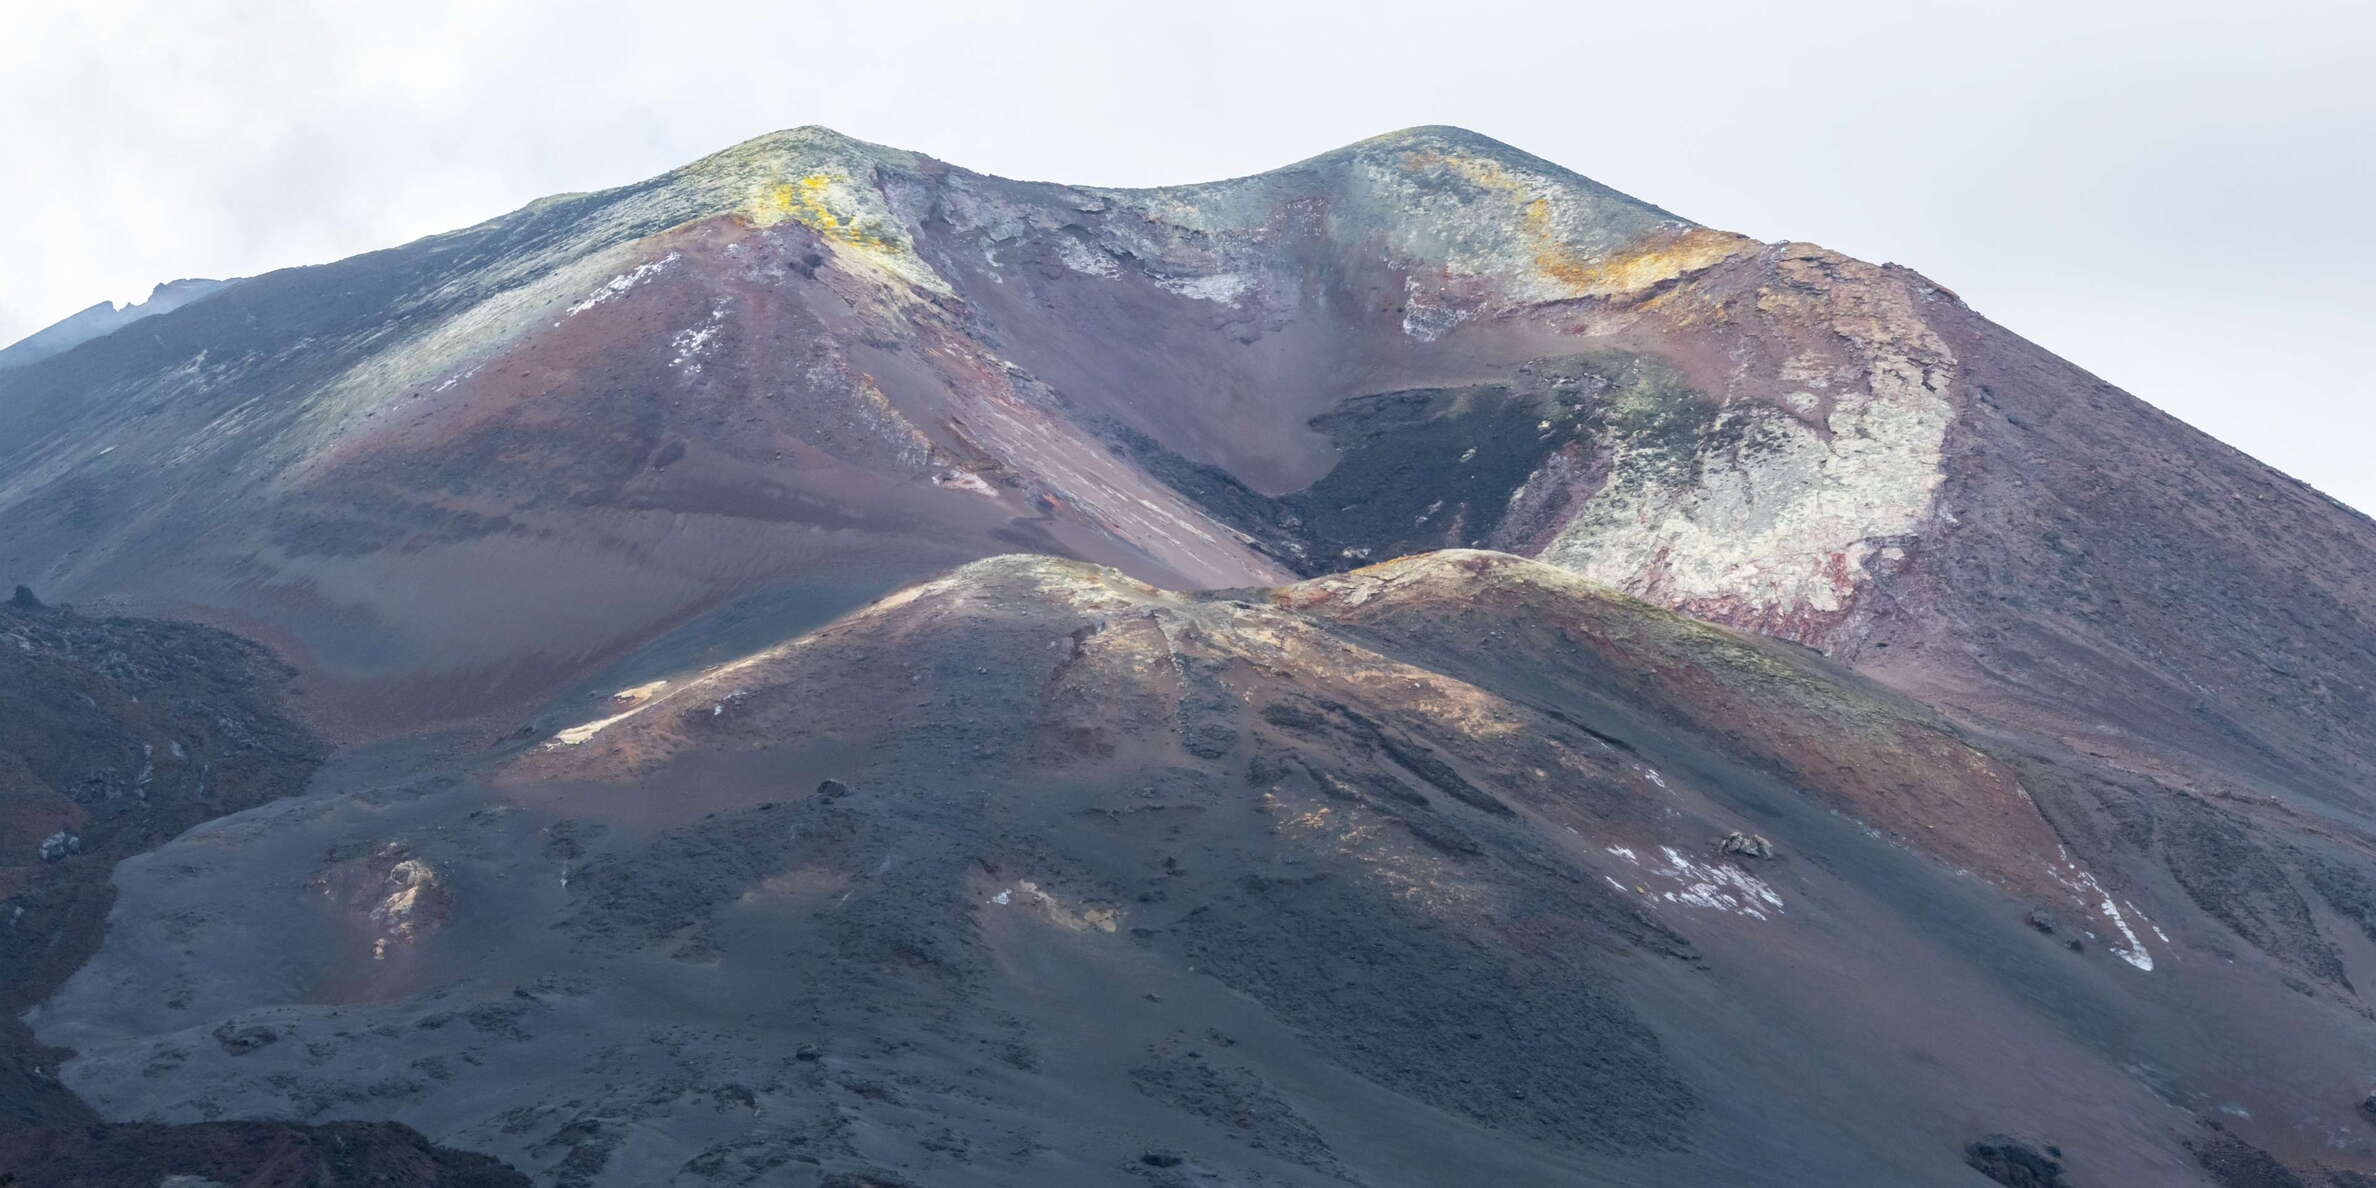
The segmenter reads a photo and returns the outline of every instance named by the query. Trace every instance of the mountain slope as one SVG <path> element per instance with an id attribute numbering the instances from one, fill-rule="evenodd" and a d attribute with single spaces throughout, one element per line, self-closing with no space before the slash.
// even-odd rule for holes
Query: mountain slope
<path id="1" fill-rule="evenodd" d="M 789 631 L 969 557 L 1024 547 L 1113 564 L 1166 585 L 1258 583 L 1429 547 L 1484 545 L 1533 555 L 1690 613 L 1828 648 L 1929 697 L 2055 730 L 2142 767 L 2168 746 L 2364 809 L 2376 566 L 2369 522 L 2037 352 L 1912 273 L 1704 229 L 1481 136 L 1437 127 L 1396 133 L 1250 179 L 1137 192 L 1004 181 L 812 128 L 766 136 L 641 185 L 547 200 L 484 225 L 353 260 L 264 276 L 60 358 L 0 375 L 0 566 L 67 595 L 205 615 L 270 637 L 352 706 L 361 731 L 527 703 L 543 690 L 713 606 L 753 596 Z"/>
<path id="2" fill-rule="evenodd" d="M 525 691 L 715 601 L 764 586 L 837 607 L 958 560 L 1023 545 L 1115 562 L 1157 580 L 1207 584 L 1276 579 L 1286 571 L 1113 449 L 1118 434 L 1148 428 L 1175 439 L 1268 405 L 1275 389 L 1326 375 L 1371 318 L 1336 282 L 1382 246 L 1457 272 L 1462 284 L 1558 296 L 1604 286 L 1663 243 L 1691 253 L 1710 234 L 1479 139 L 1431 131 L 1387 139 L 1260 179 L 1140 195 L 999 182 L 813 129 L 762 138 L 639 187 L 549 201 L 481 227 L 335 265 L 276 273 L 183 312 L 115 351 L 86 351 L 0 379 L 8 519 L 0 558 L 53 590 L 217 613 L 301 649 L 309 671 L 396 687 L 423 673 L 477 690 Z M 1245 428 L 1247 474 L 1276 483 L 1324 470 L 1325 441 L 1274 416 Z M 1081 383 L 1123 382 L 1151 370 L 1219 379 L 1207 397 L 1176 404 L 1173 391 L 1059 390 L 1008 356 L 1027 347 L 1095 369 Z M 1035 326 L 996 327 L 1010 272 L 1040 277 Z M 1238 341 L 1262 332 L 1237 311 L 1259 305 L 1256 322 L 1296 322 L 1300 350 Z M 1523 247 L 1566 270 L 1555 284 L 1505 258 Z M 1413 180 L 1396 163 L 1408 150 L 1444 158 Z M 1393 227 L 1389 211 L 1443 207 L 1426 223 Z M 869 573 L 870 590 L 842 590 L 826 573 Z M 1496 208 L 1492 222 L 1466 218 L 1473 189 Z M 565 595 L 592 584 L 606 591 L 598 607 Z M 1321 201 L 1343 203 L 1345 224 L 1328 227 Z M 1092 284 L 1067 298 L 1050 273 Z"/>
<path id="3" fill-rule="evenodd" d="M 1002 557 L 893 596 L 822 629 L 655 691 L 529 750 L 244 812 L 118 868 L 126 905 L 103 953 L 33 1017 L 44 1041 L 77 1048 L 65 1080 L 111 1115 L 393 1118 L 557 1184 L 806 1183 L 836 1173 L 907 1183 L 1106 1183 L 1129 1170 L 1159 1183 L 1971 1183 L 1964 1147 L 2004 1131 L 2056 1146 L 2081 1183 L 2219 1183 L 2188 1146 L 2248 1140 L 2348 1167 L 2294 1126 L 2347 1123 L 2365 1065 L 2335 1038 L 2366 1033 L 2347 985 L 2305 987 L 2277 955 L 2226 947 L 2220 922 L 2125 842 L 2072 827 L 2101 771 L 1964 737 L 1932 712 L 1795 648 L 1688 621 L 1517 557 L 1454 551 L 1266 592 L 1176 595 L 1073 562 Z M 2156 830 L 2186 819 L 2168 794 L 2128 785 L 2122 802 Z M 188 988 L 180 1005 L 141 992 L 161 979 Z M 2371 974 L 2356 943 L 2344 981 Z"/>
<path id="4" fill-rule="evenodd" d="M 137 321 L 173 310 L 236 282 L 199 278 L 187 278 L 158 284 L 146 300 L 119 306 L 111 302 L 100 302 L 0 349 L 0 368 L 23 366 L 64 352 L 83 343 L 110 334 Z"/>
<path id="5" fill-rule="evenodd" d="M 29 1016 L 83 1101 L 109 1119 L 393 1120 L 555 1184 L 797 1182 L 1735 1182 L 2058 1183 L 2352 1183 L 2376 1164 L 2362 1103 L 2376 1052 L 2364 990 L 2376 976 L 2376 525 L 2012 336 L 1909 270 L 1705 228 L 1472 132 L 1411 128 L 1249 178 L 1144 191 L 1008 181 L 809 127 L 765 136 L 641 184 L 542 201 L 482 225 L 334 264 L 269 273 L 0 376 L 0 572 L 78 601 L 204 620 L 256 636 L 298 668 L 297 709 L 345 748 L 300 797 L 225 817 L 118 866 L 106 948 Z"/>
<path id="6" fill-rule="evenodd" d="M 321 759 L 318 745 L 282 713 L 283 670 L 258 648 L 222 633 L 185 624 L 87 617 L 43 605 L 22 588 L 0 611 L 0 1001 L 9 1013 L 0 1030 L 0 1170 L 22 1183 L 59 1186 L 155 1183 L 160 1176 L 187 1174 L 244 1186 L 289 1183 L 299 1177 L 332 1177 L 338 1182 L 500 1187 L 521 1182 L 483 1157 L 433 1147 L 405 1128 L 376 1122 L 319 1128 L 256 1120 L 178 1126 L 107 1123 L 57 1081 L 56 1064 L 69 1053 L 39 1045 L 16 1016 L 52 993 L 99 948 L 114 893 L 109 878 L 113 861 L 151 848 L 200 821 L 300 790 Z"/>

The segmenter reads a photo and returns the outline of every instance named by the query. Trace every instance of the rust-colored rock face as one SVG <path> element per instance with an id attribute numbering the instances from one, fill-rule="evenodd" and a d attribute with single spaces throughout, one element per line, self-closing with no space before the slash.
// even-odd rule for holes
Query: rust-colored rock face
<path id="1" fill-rule="evenodd" d="M 2356 1113 L 2376 1068 L 2376 525 L 2011 336 L 1914 272 L 1703 227 L 1471 132 L 1412 128 L 1250 178 L 1145 191 L 1013 182 L 809 127 L 762 137 L 642 184 L 561 198 L 386 252 L 239 281 L 0 373 L 0 576 L 51 598 L 196 619 L 253 635 L 298 670 L 297 716 L 346 751 L 293 800 L 313 752 L 239 797 L 182 795 L 190 707 L 91 695 L 167 794 L 114 834 L 60 760 L 91 741 L 64 718 L 0 733 L 0 912 L 79 890 L 24 951 L 22 1097 L 42 1121 L 108 1119 L 134 1151 L 335 1163 L 350 1141 L 416 1183 L 481 1172 L 419 1139 L 495 1156 L 538 1183 L 1958 1183 L 2048 1172 L 2084 1184 L 2376 1175 L 2376 1130 Z M 104 1175 L 53 1126 L 43 1174 Z"/>

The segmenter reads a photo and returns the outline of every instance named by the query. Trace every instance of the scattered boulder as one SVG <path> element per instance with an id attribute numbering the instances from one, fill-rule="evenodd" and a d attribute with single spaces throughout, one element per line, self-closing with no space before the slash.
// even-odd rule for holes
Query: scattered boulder
<path id="1" fill-rule="evenodd" d="M 2376 1119 L 2376 1092 L 2372 1092 L 2360 1102 L 2360 1110 L 2372 1119 Z"/>
<path id="2" fill-rule="evenodd" d="M 2049 910 L 2043 907 L 2035 907 L 2025 914 L 2025 923 L 2040 934 L 2051 937 L 2061 935 L 2063 922 Z M 2064 940 L 2066 945 L 2073 953 L 2085 953 L 2085 942 L 2077 935 L 2070 935 Z"/>
<path id="3" fill-rule="evenodd" d="M 238 1027 L 228 1022 L 214 1029 L 213 1036 L 228 1055 L 242 1056 L 277 1042 L 280 1037 L 278 1033 L 269 1027 L 257 1025 Z"/>
<path id="4" fill-rule="evenodd" d="M 2067 1188 L 2059 1147 L 2049 1146 L 2042 1151 L 2024 1141 L 2000 1134 L 1973 1141 L 1965 1149 L 1965 1161 L 1968 1166 L 2007 1188 Z"/>
<path id="5" fill-rule="evenodd" d="M 19 584 L 14 587 L 14 592 L 8 604 L 13 608 L 27 610 L 43 609 L 46 604 L 39 600 L 28 586 Z"/>
<path id="6" fill-rule="evenodd" d="M 817 797 L 824 800 L 836 800 L 849 794 L 851 790 L 849 786 L 841 781 L 829 778 L 820 782 L 816 790 Z"/>
<path id="7" fill-rule="evenodd" d="M 39 858 L 45 862 L 55 862 L 81 852 L 82 845 L 80 837 L 70 832 L 62 830 L 42 840 L 38 848 Z"/>
<path id="8" fill-rule="evenodd" d="M 2223 1188 L 2310 1188 L 2310 1183 L 2269 1153 L 2227 1131 L 2215 1121 L 2210 1121 L 2205 1136 L 2187 1141 L 2186 1146 L 2213 1182 Z M 2342 1177 L 2329 1175 L 2323 1181 L 2339 1188 L 2348 1183 L 2365 1183 L 2361 1180 L 2346 1181 Z"/>
<path id="9" fill-rule="evenodd" d="M 1775 852 L 1773 844 L 1765 837 L 1736 830 L 1726 834 L 1713 843 L 1716 854 L 1758 859 L 1767 859 L 1773 857 Z"/>

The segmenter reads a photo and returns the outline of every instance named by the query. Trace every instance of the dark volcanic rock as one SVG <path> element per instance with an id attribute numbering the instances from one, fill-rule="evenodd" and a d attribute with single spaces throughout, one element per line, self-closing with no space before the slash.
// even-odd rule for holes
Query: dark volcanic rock
<path id="1" fill-rule="evenodd" d="M 0 606 L 0 922 L 0 1014 L 0 1116 L 21 1123 L 77 1123 L 88 1116 L 47 1078 L 51 1057 L 32 1047 L 15 1016 L 53 991 L 96 947 L 110 902 L 109 866 L 198 822 L 300 789 L 319 760 L 320 748 L 278 705 L 285 672 L 257 647 L 222 633 L 188 625 L 129 619 L 90 619 L 64 610 Z"/>
<path id="2" fill-rule="evenodd" d="M 1761 835 L 1733 831 L 1715 840 L 1712 847 L 1718 855 L 1762 859 L 1772 858 L 1775 852 L 1771 841 Z"/>
<path id="3" fill-rule="evenodd" d="M 227 1024 L 215 1029 L 213 1036 L 227 1054 L 235 1056 L 245 1055 L 278 1041 L 279 1033 L 268 1027 L 255 1026 L 237 1027 Z"/>
<path id="4" fill-rule="evenodd" d="M 173 1188 L 175 1175 L 237 1188 L 278 1188 L 283 1185 L 334 1185 L 358 1188 L 528 1188 L 529 1181 L 489 1157 L 435 1147 L 407 1128 L 391 1124 L 336 1123 L 320 1126 L 224 1122 L 178 1126 L 112 1125 L 0 1133 L 0 1170 L 28 1188 L 124 1188 L 130 1186 Z"/>
<path id="5" fill-rule="evenodd" d="M 2007 1188 L 2067 1188 L 2063 1164 L 2051 1152 L 2041 1150 L 2027 1142 L 2002 1135 L 1994 1135 L 1968 1144 L 1965 1149 L 1965 1160 L 1970 1167 Z"/>
<path id="6" fill-rule="evenodd" d="M 297 792 L 320 761 L 321 747 L 280 706 L 286 672 L 258 648 L 220 632 L 187 624 L 84 617 L 19 598 L 0 610 L 0 1008 L 0 1170 L 28 1186 L 153 1184 L 168 1174 L 186 1174 L 238 1185 L 329 1183 L 413 1187 L 495 1188 L 526 1183 L 492 1159 L 438 1148 L 404 1126 L 344 1124 L 327 1127 L 241 1122 L 178 1126 L 103 1124 L 56 1082 L 53 1070 L 64 1052 L 34 1044 L 17 1015 L 49 994 L 97 947 L 112 899 L 109 867 L 203 820 Z M 269 1028 L 223 1026 L 215 1034 L 226 1054 L 251 1052 L 278 1038 Z"/>
<path id="7" fill-rule="evenodd" d="M 2310 1188 L 2310 1184 L 2266 1152 L 2222 1129 L 2214 1128 L 2208 1136 L 2191 1142 L 2190 1146 L 2201 1166 L 2220 1188 Z"/>
<path id="8" fill-rule="evenodd" d="M 1172 595 L 1097 568 L 1037 557 L 984 561 L 812 633 L 671 683 L 621 716 L 450 775 L 311 797 L 263 825 L 206 827 L 124 871 L 126 930 L 43 1018 L 84 1047 L 67 1078 L 95 1098 L 177 1117 L 220 1105 L 261 1116 L 391 1117 L 555 1183 L 622 1184 L 682 1168 L 702 1182 L 903 1167 L 925 1182 L 1070 1183 L 1045 1163 L 1251 1180 L 1419 1183 L 1483 1174 L 1511 1183 L 1767 1160 L 1780 1183 L 1870 1175 L 1880 1159 L 1901 1183 L 1952 1182 L 1960 1147 L 1841 1143 L 1779 1159 L 1771 1136 L 1869 1118 L 1877 1136 L 1979 1100 L 2033 1127 L 2107 1100 L 2150 1111 L 2166 1086 L 2136 1082 L 2127 1060 L 2063 1038 L 2153 963 L 2185 960 L 2160 937 L 2192 897 L 2120 888 L 2128 963 L 2038 962 L 2021 917 L 2030 904 L 2102 935 L 2100 842 L 2062 839 L 2038 814 L 2088 769 L 1984 749 L 1930 711 L 1793 647 L 1691 622 L 1520 558 L 1455 551 L 1260 593 Z M 245 935 L 313 936 L 326 910 L 390 940 L 396 900 L 438 926 L 386 950 L 460 976 L 400 984 L 377 948 L 323 944 L 319 979 L 356 989 L 335 1001 L 242 1011 L 259 974 L 229 959 Z M 2191 1159 L 2173 1138 L 2160 1150 L 2095 1143 L 2086 1163 L 2123 1169 Z M 157 978 L 190 980 L 205 1007 L 125 1003 Z M 1955 1011 L 1897 1022 L 1905 986 L 1955 998 Z M 1710 837 L 1788 846 L 1792 863 L 1710 852 Z M 187 935 L 162 931 L 193 904 L 222 923 Z M 1798 1091 L 1812 1060 L 1835 1069 L 1825 1098 Z M 1903 1075 L 1909 1047 L 1941 1066 L 1929 1080 Z M 1191 745 L 1219 731 L 1238 741 L 1217 760 Z M 231 1043 L 178 1043 L 194 1021 Z"/>

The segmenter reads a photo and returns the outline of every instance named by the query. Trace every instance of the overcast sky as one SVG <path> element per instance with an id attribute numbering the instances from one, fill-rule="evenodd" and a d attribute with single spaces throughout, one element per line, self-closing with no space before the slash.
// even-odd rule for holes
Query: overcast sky
<path id="1" fill-rule="evenodd" d="M 843 4 L 432 0 L 370 6 L 189 0 L 95 4 L 0 1 L 0 143 L 12 175 L 0 191 L 0 343 L 101 299 L 136 300 L 165 278 L 243 274 L 326 260 L 475 222 L 544 194 L 634 181 L 769 129 L 814 123 L 1007 176 L 1127 186 L 1252 173 L 1395 127 L 1452 122 L 1499 138 L 1685 216 L 1766 239 L 1801 239 L 1917 268 L 2014 330 L 2359 508 L 2376 511 L 2376 417 L 2365 359 L 2376 336 L 2376 6 L 2367 0 L 1735 3 L 1372 3 L 1009 4 L 988 0 L 879 0 Z"/>

